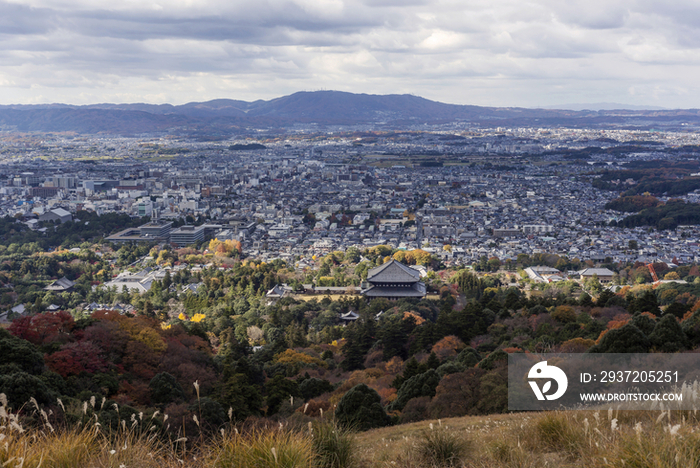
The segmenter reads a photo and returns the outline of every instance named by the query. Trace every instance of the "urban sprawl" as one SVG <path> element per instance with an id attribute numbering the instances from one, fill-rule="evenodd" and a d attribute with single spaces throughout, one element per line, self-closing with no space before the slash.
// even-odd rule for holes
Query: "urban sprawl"
<path id="1" fill-rule="evenodd" d="M 669 158 L 663 150 L 698 144 L 698 134 L 621 130 L 535 129 L 460 129 L 455 126 L 424 131 L 410 130 L 401 132 L 341 131 L 324 133 L 308 129 L 286 134 L 202 142 L 167 136 L 113 137 L 88 137 L 60 134 L 39 135 L 6 133 L 1 138 L 0 213 L 43 233 L 57 223 L 73 220 L 76 212 L 122 213 L 151 219 L 140 227 L 114 232 L 106 240 L 115 243 L 147 241 L 182 247 L 214 239 L 240 241 L 246 257 L 270 262 L 278 258 L 297 266 L 311 265 L 314 258 L 346 248 L 387 245 L 394 249 L 421 249 L 438 257 L 447 266 L 471 265 L 484 258 L 515 264 L 518 254 L 555 254 L 598 264 L 624 262 L 700 262 L 698 228 L 689 225 L 661 231 L 647 227 L 625 228 L 608 226 L 611 221 L 622 219 L 626 214 L 603 208 L 620 193 L 596 189 L 590 184 L 599 169 L 620 170 L 619 187 L 632 186 L 636 181 L 625 176 L 625 163 Z M 602 150 L 583 159 L 568 156 L 570 152 L 595 147 Z M 634 143 L 637 152 L 613 153 L 604 150 Z M 677 197 L 695 203 L 700 196 L 693 192 Z"/>

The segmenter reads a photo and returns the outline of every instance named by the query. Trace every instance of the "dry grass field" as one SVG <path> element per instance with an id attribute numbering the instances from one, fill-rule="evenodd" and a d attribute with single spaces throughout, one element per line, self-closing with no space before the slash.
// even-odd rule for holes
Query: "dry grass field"
<path id="1" fill-rule="evenodd" d="M 374 430 L 357 435 L 358 451 L 362 466 L 369 468 L 389 467 L 430 468 L 447 466 L 462 467 L 506 467 L 510 468 L 543 467 L 593 467 L 630 468 L 700 467 L 700 422 L 694 412 L 626 411 L 580 411 L 537 413 L 525 413 L 468 417 L 426 421 Z M 426 441 L 435 445 L 435 452 L 440 453 L 440 445 L 448 447 L 442 449 L 444 456 L 426 457 Z M 450 451 L 450 443 L 460 448 Z"/>
<path id="2" fill-rule="evenodd" d="M 383 428 L 356 434 L 338 428 L 332 421 L 314 420 L 293 426 L 284 424 L 249 425 L 245 429 L 230 425 L 207 437 L 193 434 L 175 439 L 162 436 L 148 418 L 133 418 L 110 430 L 101 426 L 96 416 L 89 417 L 88 402 L 83 404 L 84 420 L 72 427 L 53 427 L 50 416 L 36 405 L 24 407 L 21 416 L 9 410 L 4 395 L 0 396 L 0 466 L 14 468 L 172 468 L 177 467 L 210 468 L 466 468 L 592 467 L 633 468 L 700 467 L 700 423 L 695 412 L 644 411 L 624 412 L 612 409 L 601 411 L 526 413 L 466 417 L 427 421 Z"/>

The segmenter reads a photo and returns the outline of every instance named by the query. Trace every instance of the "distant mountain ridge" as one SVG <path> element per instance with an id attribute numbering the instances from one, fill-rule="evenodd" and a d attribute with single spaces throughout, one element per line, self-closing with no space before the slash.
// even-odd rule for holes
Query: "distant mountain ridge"
<path id="1" fill-rule="evenodd" d="M 607 111 L 484 107 L 442 103 L 411 95 L 380 95 L 358 94 L 335 91 L 318 91 L 314 92 L 300 92 L 270 100 L 245 101 L 226 99 L 189 103 L 181 105 L 136 103 L 132 104 L 98 104 L 81 106 L 62 104 L 0 106 L 0 129 L 7 130 L 47 132 L 68 131 L 89 134 L 136 134 L 158 132 L 210 133 L 219 134 L 237 133 L 252 128 L 281 128 L 299 124 L 338 125 L 357 125 L 368 124 L 393 127 L 404 127 L 410 124 L 436 124 L 457 121 L 465 121 L 488 126 L 604 126 L 645 125 L 666 126 L 700 124 L 700 112 L 696 110 L 617 110 Z"/>

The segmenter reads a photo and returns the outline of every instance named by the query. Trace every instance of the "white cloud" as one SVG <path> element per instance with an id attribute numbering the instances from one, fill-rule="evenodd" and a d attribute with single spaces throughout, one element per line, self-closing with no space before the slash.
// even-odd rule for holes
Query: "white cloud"
<path id="1" fill-rule="evenodd" d="M 517 106 L 549 105 L 565 102 L 619 101 L 675 107 L 700 107 L 700 88 L 691 77 L 699 75 L 700 12 L 695 1 L 681 0 L 668 5 L 646 0 L 473 0 L 401 0 L 125 0 L 118 2 L 102 0 L 0 0 L 0 103 L 27 102 L 183 102 L 225 97 L 252 100 L 312 89 L 335 89 L 363 93 L 408 92 L 447 102 L 486 105 Z"/>

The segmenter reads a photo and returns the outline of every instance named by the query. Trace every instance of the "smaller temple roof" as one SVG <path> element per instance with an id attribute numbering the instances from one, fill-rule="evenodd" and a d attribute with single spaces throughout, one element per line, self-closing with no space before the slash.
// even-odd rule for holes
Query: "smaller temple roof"
<path id="1" fill-rule="evenodd" d="M 43 289 L 53 291 L 64 291 L 68 290 L 76 284 L 65 277 L 65 276 L 61 278 L 54 281 Z"/>

